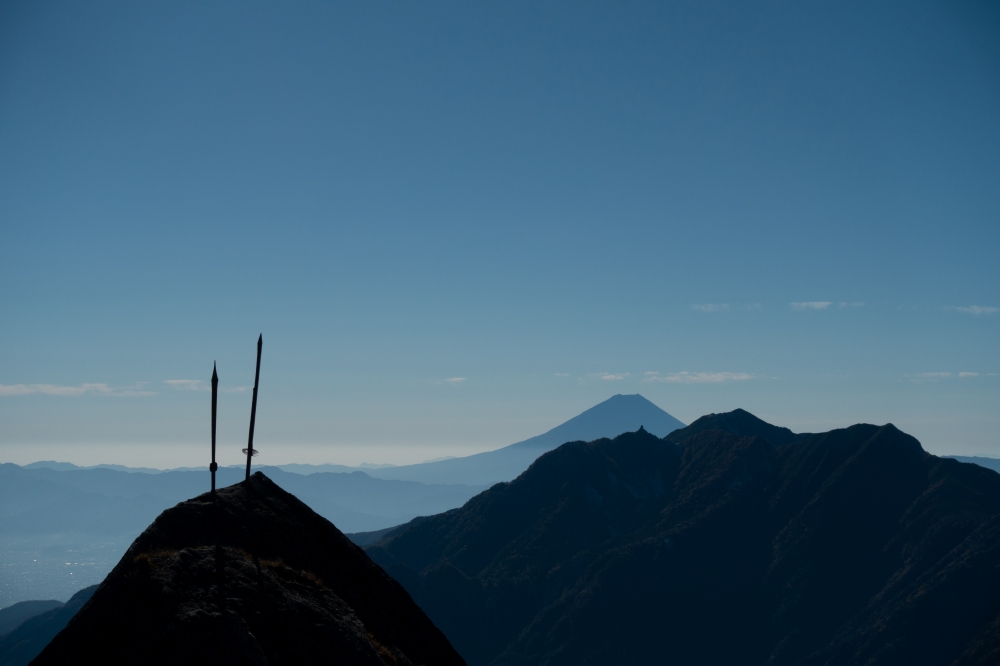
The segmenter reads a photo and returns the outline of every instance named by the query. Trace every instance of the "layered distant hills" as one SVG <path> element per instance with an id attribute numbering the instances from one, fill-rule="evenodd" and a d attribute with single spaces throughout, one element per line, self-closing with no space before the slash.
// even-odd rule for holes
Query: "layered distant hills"
<path id="1" fill-rule="evenodd" d="M 94 585 L 78 591 L 64 604 L 57 601 L 24 601 L 0 611 L 3 620 L 10 620 L 17 623 L 13 626 L 6 624 L 0 625 L 0 666 L 26 666 L 66 625 L 90 598 L 98 586 Z"/>
<path id="2" fill-rule="evenodd" d="M 0 559 L 6 566 L 0 586 L 0 607 L 25 599 L 66 598 L 83 587 L 101 581 L 134 538 L 166 508 L 205 491 L 209 486 L 208 470 L 196 472 L 131 473 L 110 469 L 71 469 L 64 471 L 42 468 L 29 469 L 9 464 L 0 464 Z M 466 485 L 430 485 L 413 482 L 374 479 L 361 472 L 300 475 L 265 466 L 264 469 L 274 480 L 346 531 L 366 531 L 395 526 L 416 516 L 435 514 L 460 505 L 484 488 Z M 235 483 L 244 478 L 244 469 L 222 469 L 218 473 L 219 486 Z"/>
<path id="3" fill-rule="evenodd" d="M 663 436 L 684 426 L 684 424 L 639 394 L 627 395 L 618 394 L 543 434 L 503 448 L 470 456 L 412 465 L 390 467 L 368 470 L 368 474 L 376 478 L 414 481 L 437 484 L 454 484 L 491 485 L 498 482 L 512 480 L 527 468 L 538 456 L 567 442 L 581 440 L 588 441 L 636 430 L 640 427 L 653 434 Z"/>
<path id="4" fill-rule="evenodd" d="M 662 439 L 643 429 L 610 439 L 565 444 L 541 456 L 520 477 L 482 492 L 460 508 L 397 528 L 366 550 L 406 588 L 472 666 L 507 666 L 634 663 L 802 665 L 1000 664 L 1000 475 L 980 467 L 930 455 L 911 437 L 892 426 L 861 425 L 819 434 L 796 434 L 739 411 L 706 416 Z"/>
<path id="5" fill-rule="evenodd" d="M 25 599 L 66 598 L 84 586 L 101 581 L 135 537 L 162 511 L 209 488 L 208 468 L 165 471 L 105 465 L 87 469 L 52 461 L 24 466 L 0 464 L 0 559 L 17 570 L 0 587 L 0 607 Z M 615 396 L 542 435 L 490 453 L 427 464 L 390 468 L 292 465 L 261 467 L 271 479 L 348 533 L 377 531 L 397 526 L 417 516 L 433 515 L 459 506 L 494 482 L 513 479 L 541 454 L 567 441 L 611 436 L 643 426 L 658 434 L 665 434 L 683 424 L 639 395 Z M 241 467 L 219 469 L 219 485 L 228 485 L 243 480 L 244 471 Z"/>

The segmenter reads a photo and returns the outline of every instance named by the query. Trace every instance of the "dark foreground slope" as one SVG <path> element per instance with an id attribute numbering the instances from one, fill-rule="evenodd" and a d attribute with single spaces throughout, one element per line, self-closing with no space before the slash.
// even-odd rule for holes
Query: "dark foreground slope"
<path id="1" fill-rule="evenodd" d="M 1000 650 L 1000 474 L 925 453 L 916 440 L 891 426 L 861 425 L 817 435 L 793 436 L 742 412 L 709 416 L 661 440 L 643 431 L 589 443 L 569 443 L 539 458 L 521 477 L 480 494 L 462 508 L 412 524 L 370 547 L 367 552 L 405 586 L 472 665 L 649 663 L 799 665 L 890 664 L 997 664 Z"/>
<path id="2" fill-rule="evenodd" d="M 40 653 L 45 646 L 60 632 L 93 594 L 98 586 L 94 585 L 78 591 L 64 604 L 58 602 L 56 607 L 47 609 L 26 619 L 15 628 L 0 637 L 0 666 L 24 666 Z M 49 603 L 47 602 L 21 602 L 28 604 Z"/>
<path id="3" fill-rule="evenodd" d="M 394 581 L 329 522 L 258 472 L 246 484 L 242 483 L 182 503 L 162 513 L 134 543 L 84 607 L 38 657 L 33 664 L 92 663 L 117 664 L 171 664 L 194 663 L 233 664 L 461 664 L 465 663 L 399 584 Z"/>

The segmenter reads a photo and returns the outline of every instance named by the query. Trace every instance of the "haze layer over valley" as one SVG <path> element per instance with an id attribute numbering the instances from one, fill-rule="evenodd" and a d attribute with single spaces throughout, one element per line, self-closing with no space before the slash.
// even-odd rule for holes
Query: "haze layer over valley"
<path id="1" fill-rule="evenodd" d="M 100 581 L 132 541 L 163 509 L 203 492 L 209 479 L 207 469 L 161 472 L 133 472 L 107 467 L 86 470 L 59 463 L 39 463 L 23 467 L 0 463 L 0 551 L 4 565 L 0 569 L 0 608 L 25 599 L 68 599 L 72 592 Z M 513 480 L 541 454 L 573 439 L 590 440 L 644 427 L 662 435 L 684 425 L 640 395 L 616 395 L 540 436 L 489 453 L 421 465 L 335 472 L 311 472 L 311 466 L 288 465 L 299 473 L 268 466 L 256 467 L 347 533 L 370 532 L 400 525 L 415 517 L 437 514 L 459 506 L 494 482 Z M 218 482 L 222 486 L 238 482 L 245 475 L 242 467 L 220 468 Z"/>

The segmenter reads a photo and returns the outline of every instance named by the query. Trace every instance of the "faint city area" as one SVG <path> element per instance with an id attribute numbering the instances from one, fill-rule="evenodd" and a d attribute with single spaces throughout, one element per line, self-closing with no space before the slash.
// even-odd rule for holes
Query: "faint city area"
<path id="1" fill-rule="evenodd" d="M 53 599 L 65 601 L 82 588 L 101 582 L 119 560 L 131 542 L 137 536 L 138 532 L 120 537 L 96 540 L 89 538 L 49 536 L 41 538 L 4 538 L 0 544 L 0 609 L 19 601 L 31 599 Z"/>

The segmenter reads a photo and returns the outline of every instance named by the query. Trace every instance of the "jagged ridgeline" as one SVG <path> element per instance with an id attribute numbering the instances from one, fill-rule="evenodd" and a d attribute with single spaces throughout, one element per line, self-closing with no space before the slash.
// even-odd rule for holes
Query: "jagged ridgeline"
<path id="1" fill-rule="evenodd" d="M 398 527 L 367 551 L 402 583 L 472 666 L 540 666 L 628 664 L 815 666 L 997 665 L 1000 661 L 1000 475 L 990 470 L 927 454 L 916 440 L 892 426 L 859 425 L 822 434 L 798 435 L 739 411 L 708 416 L 661 439 L 643 430 L 589 443 L 568 443 L 542 456 L 514 482 L 495 485 L 458 509 Z"/>
<path id="2" fill-rule="evenodd" d="M 84 607 L 32 663 L 37 664 L 279 664 L 464 665 L 462 658 L 404 590 L 327 520 L 258 472 L 247 481 L 181 503 L 161 514 L 136 540 Z"/>

